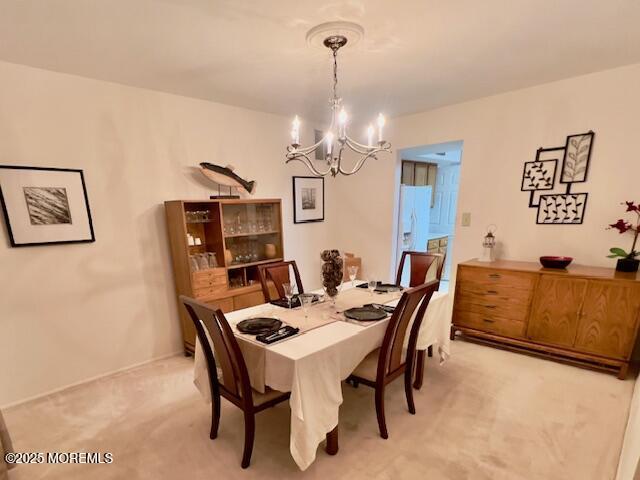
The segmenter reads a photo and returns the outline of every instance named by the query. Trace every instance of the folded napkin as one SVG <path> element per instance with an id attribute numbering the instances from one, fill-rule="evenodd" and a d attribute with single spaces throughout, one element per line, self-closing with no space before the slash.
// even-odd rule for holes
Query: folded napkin
<path id="1" fill-rule="evenodd" d="M 386 312 L 387 313 L 391 314 L 395 311 L 395 307 L 387 305 L 385 305 L 377 303 L 368 303 L 370 304 L 365 304 L 364 307 L 372 307 L 380 309 Z"/>
<path id="2" fill-rule="evenodd" d="M 266 344 L 270 344 L 295 335 L 301 330 L 299 328 L 295 328 L 290 326 L 284 326 L 277 331 L 272 333 L 257 335 L 256 340 Z"/>
<path id="3" fill-rule="evenodd" d="M 376 289 L 373 291 L 380 293 L 387 293 L 388 291 L 389 290 L 385 287 L 397 287 L 398 291 L 402 291 L 403 287 L 385 283 L 379 281 L 378 280 Z M 369 287 L 367 283 L 364 283 L 357 285 L 357 288 L 361 288 L 365 289 Z"/>

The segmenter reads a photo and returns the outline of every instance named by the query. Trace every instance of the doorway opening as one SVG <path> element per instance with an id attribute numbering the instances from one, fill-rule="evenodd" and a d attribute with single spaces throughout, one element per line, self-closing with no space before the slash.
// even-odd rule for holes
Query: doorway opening
<path id="1" fill-rule="evenodd" d="M 403 251 L 411 250 L 438 253 L 446 253 L 446 259 L 439 290 L 448 292 L 452 261 L 452 250 L 455 239 L 455 224 L 463 141 L 450 142 L 409 148 L 400 150 L 402 165 L 399 190 L 400 196 L 398 215 L 398 233 L 395 256 L 397 268 Z M 405 265 L 402 277 L 402 283 L 407 284 L 409 276 L 409 265 Z"/>

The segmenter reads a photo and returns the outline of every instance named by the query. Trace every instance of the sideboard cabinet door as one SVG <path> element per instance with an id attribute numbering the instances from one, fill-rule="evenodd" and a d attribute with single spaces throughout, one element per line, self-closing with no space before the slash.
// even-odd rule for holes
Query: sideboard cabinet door
<path id="1" fill-rule="evenodd" d="M 630 357 L 633 346 L 640 307 L 640 287 L 607 281 L 590 280 L 581 313 L 575 347 L 582 351 L 586 351 L 611 358 L 626 359 Z"/>
<path id="2" fill-rule="evenodd" d="M 537 286 L 527 332 L 527 336 L 532 340 L 550 344 L 572 347 L 576 338 L 581 308 L 587 288 L 587 280 L 581 279 L 564 278 L 556 275 L 542 275 Z"/>

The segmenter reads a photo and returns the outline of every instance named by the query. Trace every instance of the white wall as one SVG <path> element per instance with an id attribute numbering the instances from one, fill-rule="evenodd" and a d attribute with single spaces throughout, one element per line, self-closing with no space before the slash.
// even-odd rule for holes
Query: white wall
<path id="1" fill-rule="evenodd" d="M 472 212 L 471 227 L 457 227 L 453 256 L 454 264 L 480 255 L 482 238 L 487 224 L 496 224 L 503 258 L 534 261 L 541 255 L 570 255 L 580 264 L 615 266 L 615 261 L 605 257 L 611 245 L 630 249 L 630 237 L 620 239 L 619 234 L 604 228 L 624 215 L 620 202 L 627 200 L 640 200 L 638 138 L 640 130 L 640 65 L 633 65 L 477 100 L 389 121 L 389 138 L 396 152 L 403 148 L 459 140 L 463 140 L 460 192 L 458 202 L 458 226 L 461 212 Z M 340 237 L 339 245 L 362 255 L 365 268 L 387 276 L 395 268 L 391 259 L 396 191 L 399 174 L 399 158 L 395 156 L 370 163 L 352 178 L 339 179 L 336 200 L 349 207 L 341 210 L 333 232 Z M 591 129 L 596 132 L 588 181 L 573 188 L 574 192 L 587 191 L 589 196 L 584 225 L 535 225 L 535 209 L 528 209 L 528 194 L 520 191 L 523 162 L 533 160 L 537 147 L 563 146 L 566 135 L 585 132 Z M 635 391 L 618 480 L 631 480 L 640 456 L 640 389 Z"/>
<path id="2" fill-rule="evenodd" d="M 5 405 L 99 375 L 182 350 L 163 206 L 168 199 L 203 199 L 212 193 L 191 169 L 202 161 L 235 165 L 241 177 L 258 181 L 257 198 L 282 197 L 286 256 L 299 261 L 305 285 L 319 286 L 319 250 L 326 248 L 332 198 L 330 180 L 326 185 L 327 222 L 314 224 L 292 225 L 291 175 L 306 174 L 302 166 L 284 165 L 284 147 L 287 143 L 290 119 L 258 112 L 0 62 L 0 164 L 79 168 L 84 170 L 97 241 L 89 244 L 10 248 L 5 230 L 0 245 L 0 403 Z"/>
<path id="3" fill-rule="evenodd" d="M 623 209 L 618 203 L 633 198 L 640 201 L 637 175 L 638 155 L 636 145 L 640 125 L 637 118 L 640 107 L 640 64 L 530 88 L 390 120 L 388 136 L 396 153 L 403 148 L 459 140 L 464 141 L 458 212 L 472 212 L 471 226 L 457 228 L 454 262 L 476 257 L 481 253 L 481 242 L 488 224 L 498 225 L 497 235 L 504 258 L 536 261 L 540 255 L 570 255 L 580 264 L 612 266 L 615 262 L 606 258 L 609 246 L 629 247 L 629 238 L 624 239 L 604 227 L 621 217 Z M 335 231 L 340 237 L 340 246 L 362 255 L 366 266 L 386 276 L 394 269 L 391 260 L 397 180 L 399 176 L 399 156 L 383 156 L 376 162 L 370 162 L 356 176 L 337 180 L 337 201 L 350 207 L 341 209 Z M 528 208 L 528 193 L 520 191 L 523 163 L 534 159 L 537 147 L 563 146 L 566 135 L 585 132 L 591 129 L 596 132 L 588 183 L 574 186 L 573 191 L 588 191 L 589 197 L 584 225 L 535 225 L 535 209 Z M 355 220 L 360 228 L 352 228 Z"/>

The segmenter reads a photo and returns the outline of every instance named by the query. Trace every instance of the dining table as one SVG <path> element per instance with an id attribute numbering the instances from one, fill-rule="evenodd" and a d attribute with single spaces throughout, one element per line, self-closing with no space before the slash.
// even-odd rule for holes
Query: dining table
<path id="1" fill-rule="evenodd" d="M 314 462 L 319 444 L 327 438 L 327 453 L 334 454 L 338 452 L 338 430 L 339 408 L 343 400 L 342 383 L 369 353 L 381 346 L 390 316 L 378 321 L 357 321 L 346 318 L 343 312 L 347 309 L 373 303 L 395 306 L 402 295 L 401 291 L 376 293 L 356 286 L 362 282 L 356 281 L 344 285 L 335 301 L 319 301 L 307 307 L 285 308 L 268 303 L 227 313 L 225 317 L 233 329 L 248 370 L 252 388 L 263 393 L 268 388 L 291 393 L 289 401 L 291 412 L 290 435 L 290 452 L 299 469 L 305 470 Z M 417 349 L 423 352 L 434 346 L 442 365 L 450 355 L 450 333 L 452 306 L 450 294 L 444 292 L 434 292 L 426 310 L 418 336 Z M 239 332 L 236 326 L 240 321 L 258 317 L 278 318 L 284 324 L 300 329 L 296 335 L 268 345 L 260 342 L 254 336 Z M 194 356 L 194 382 L 205 401 L 211 403 L 211 393 L 206 362 L 202 348 L 197 340 Z M 322 295 L 323 290 L 313 292 Z"/>

